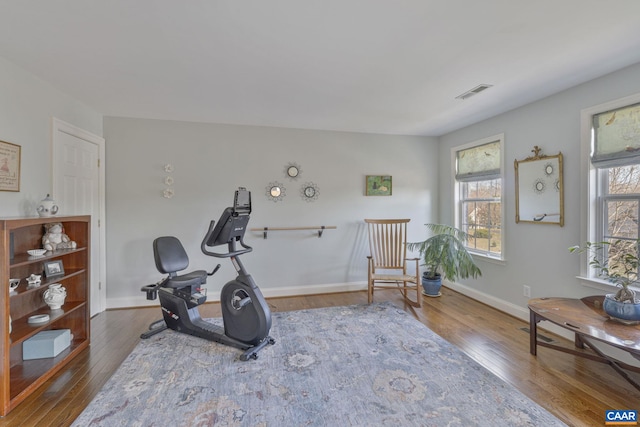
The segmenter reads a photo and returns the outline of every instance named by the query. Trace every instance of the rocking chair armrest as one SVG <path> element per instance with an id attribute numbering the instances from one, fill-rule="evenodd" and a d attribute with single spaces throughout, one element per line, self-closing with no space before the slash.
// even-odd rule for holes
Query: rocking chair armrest
<path id="1" fill-rule="evenodd" d="M 419 275 L 419 264 L 420 258 L 415 257 L 413 258 L 407 258 L 406 257 L 405 262 L 415 261 L 416 276 L 417 275 Z M 408 263 L 406 266 L 408 267 Z"/>
<path id="2" fill-rule="evenodd" d="M 369 281 L 371 279 L 372 273 L 373 275 L 375 270 L 374 265 L 374 263 L 373 256 L 369 255 L 370 256 L 367 256 L 368 261 L 367 265 L 368 277 Z"/>

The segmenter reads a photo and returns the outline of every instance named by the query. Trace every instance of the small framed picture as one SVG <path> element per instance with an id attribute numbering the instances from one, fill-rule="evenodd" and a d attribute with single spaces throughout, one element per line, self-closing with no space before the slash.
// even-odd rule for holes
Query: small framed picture
<path id="1" fill-rule="evenodd" d="M 392 176 L 388 175 L 366 175 L 366 196 L 392 196 Z"/>
<path id="2" fill-rule="evenodd" d="M 0 191 L 7 191 L 20 192 L 20 170 L 21 150 L 21 146 L 3 141 L 0 141 Z"/>
<path id="3" fill-rule="evenodd" d="M 45 262 L 44 265 L 44 274 L 46 278 L 56 277 L 64 275 L 64 270 L 62 260 L 53 260 L 55 261 Z"/>

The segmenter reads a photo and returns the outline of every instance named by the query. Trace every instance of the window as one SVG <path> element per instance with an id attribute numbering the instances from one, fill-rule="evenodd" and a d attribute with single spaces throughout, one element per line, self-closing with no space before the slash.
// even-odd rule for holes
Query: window
<path id="1" fill-rule="evenodd" d="M 503 259 L 503 206 L 502 202 L 503 196 L 502 179 L 503 164 L 501 152 L 503 141 L 503 135 L 498 135 L 453 149 L 456 192 L 456 226 L 470 234 L 472 238 L 465 244 L 472 253 L 499 259 Z"/>
<path id="2" fill-rule="evenodd" d="M 640 229 L 637 222 L 640 217 L 640 102 L 640 97 L 622 100 L 589 110 L 583 111 L 583 128 L 588 127 L 588 140 L 583 142 L 583 148 L 588 142 L 590 170 L 588 188 L 590 210 L 588 214 L 589 220 L 588 232 L 585 240 L 614 242 L 620 240 L 624 246 L 637 246 L 637 242 L 640 237 Z M 610 259 L 619 255 L 616 247 L 612 245 L 604 256 Z M 596 278 L 594 273 L 586 265 L 582 267 L 587 277 Z M 635 103 L 629 103 L 630 99 L 636 99 Z"/>
<path id="3" fill-rule="evenodd" d="M 597 229 L 601 232 L 596 235 L 597 241 L 606 241 L 613 242 L 619 240 L 624 241 L 618 246 L 609 245 L 609 251 L 607 255 L 610 258 L 620 256 L 615 252 L 620 252 L 620 249 L 626 248 L 625 253 L 631 246 L 637 246 L 637 241 L 640 237 L 638 223 L 640 204 L 640 163 L 632 165 L 604 168 L 597 168 L 600 181 L 602 182 L 600 194 L 597 200 L 598 216 L 602 218 L 602 226 Z"/>

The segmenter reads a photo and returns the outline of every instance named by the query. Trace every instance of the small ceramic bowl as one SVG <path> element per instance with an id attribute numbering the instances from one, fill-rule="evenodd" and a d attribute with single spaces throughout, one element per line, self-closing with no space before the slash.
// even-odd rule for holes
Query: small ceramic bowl
<path id="1" fill-rule="evenodd" d="M 46 251 L 46 249 L 31 249 L 33 250 L 28 250 L 27 253 L 32 256 L 43 256 Z"/>
<path id="2" fill-rule="evenodd" d="M 13 278 L 9 280 L 10 290 L 14 290 L 19 286 L 21 279 L 17 278 L 18 279 L 13 279 Z"/>

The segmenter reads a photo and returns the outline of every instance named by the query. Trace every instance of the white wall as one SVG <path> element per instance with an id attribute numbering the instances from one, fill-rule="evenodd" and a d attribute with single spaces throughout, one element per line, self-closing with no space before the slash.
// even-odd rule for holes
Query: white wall
<path id="1" fill-rule="evenodd" d="M 211 220 L 217 220 L 225 207 L 232 205 L 234 190 L 241 185 L 252 191 L 253 210 L 249 227 L 337 226 L 337 230 L 326 230 L 321 239 L 312 231 L 270 232 L 267 240 L 262 239 L 262 233 L 247 233 L 245 240 L 255 250 L 241 258 L 266 296 L 346 289 L 345 284 L 361 286 L 366 280 L 366 237 L 363 220 L 367 217 L 408 217 L 412 219 L 409 234 L 417 241 L 427 236 L 423 224 L 437 218 L 437 144 L 434 138 L 390 136 L 352 133 L 130 119 L 107 117 L 104 122 L 107 164 L 107 303 L 109 307 L 146 304 L 141 286 L 158 281 L 163 276 L 154 268 L 152 240 L 161 235 L 174 235 L 181 239 L 190 257 L 192 269 L 210 269 L 220 262 L 223 268 L 208 283 L 209 297 L 215 299 L 223 284 L 236 275 L 228 259 L 219 260 L 201 254 L 200 244 Z M 388 174 L 393 176 L 393 195 L 389 197 L 364 197 L 364 181 L 367 174 Z M 173 174 L 175 195 L 172 199 L 162 198 L 166 162 L 175 165 Z M 309 180 L 318 185 L 321 194 L 316 202 L 306 202 L 299 195 L 300 186 Z M 286 197 L 278 203 L 266 199 L 266 186 L 273 181 L 280 181 L 286 189 Z M 303 171 L 297 181 L 285 178 L 285 166 L 291 162 L 298 163 Z"/>
<path id="2" fill-rule="evenodd" d="M 603 292 L 585 287 L 575 277 L 579 271 L 579 257 L 568 253 L 567 247 L 579 243 L 581 226 L 580 181 L 580 109 L 640 92 L 640 63 L 437 139 L 423 138 L 111 118 L 104 120 L 104 134 L 107 140 L 107 195 L 108 307 L 145 304 L 139 288 L 160 278 L 153 264 L 151 241 L 159 235 L 173 234 L 181 238 L 191 256 L 193 268 L 211 267 L 217 262 L 200 254 L 199 244 L 210 220 L 218 218 L 223 208 L 231 204 L 234 188 L 243 185 L 253 191 L 254 211 L 250 226 L 338 225 L 338 230 L 328 230 L 320 240 L 310 232 L 274 232 L 264 241 L 259 233 L 246 236 L 255 251 L 243 257 L 247 266 L 267 295 L 319 291 L 326 285 L 362 284 L 366 277 L 363 217 L 412 217 L 410 233 L 417 239 L 424 237 L 423 223 L 433 221 L 449 222 L 452 217 L 450 154 L 451 147 L 505 132 L 506 201 L 506 261 L 505 265 L 480 261 L 483 272 L 481 279 L 465 281 L 456 288 L 517 315 L 526 315 L 526 299 L 521 292 L 524 284 L 531 286 L 532 297 L 556 295 L 578 297 Z M 0 57 L 0 140 L 22 145 L 21 192 L 0 192 L 0 217 L 34 215 L 34 207 L 51 189 L 50 133 L 52 116 L 103 136 L 102 115 Z M 515 223 L 514 177 L 513 160 L 528 157 L 533 146 L 540 145 L 546 154 L 564 153 L 565 207 L 565 226 Z M 366 174 L 392 174 L 395 194 L 391 197 L 364 197 L 363 182 Z M 275 179 L 285 184 L 288 194 L 282 203 L 269 202 L 264 195 L 266 185 Z M 162 198 L 164 163 L 173 163 L 176 196 L 170 200 Z M 320 187 L 320 198 L 314 203 L 303 202 L 298 195 L 299 186 L 306 181 L 313 181 Z M 214 294 L 234 275 L 228 261 L 222 259 L 223 269 L 210 283 L 209 290 Z M 291 161 L 301 164 L 303 172 L 298 182 L 286 180 L 284 166 Z"/>
<path id="3" fill-rule="evenodd" d="M 51 118 L 55 117 L 98 135 L 102 135 L 102 115 L 72 98 L 66 95 L 29 73 L 0 57 L 0 140 L 21 146 L 21 183 L 19 192 L 0 192 L 0 216 L 36 216 L 35 208 L 46 195 L 52 191 L 51 173 Z"/>
<path id="4" fill-rule="evenodd" d="M 580 297 L 588 295 L 603 294 L 602 290 L 584 286 L 576 277 L 580 273 L 579 256 L 568 253 L 568 247 L 580 243 L 581 213 L 586 207 L 581 205 L 580 181 L 582 177 L 580 151 L 580 113 L 582 109 L 640 92 L 640 63 L 523 107 L 441 137 L 439 150 L 440 166 L 439 180 L 440 192 L 440 217 L 442 221 L 452 221 L 451 168 L 451 148 L 478 139 L 505 132 L 504 150 L 506 174 L 506 196 L 505 247 L 506 261 L 505 265 L 479 261 L 484 275 L 476 280 L 466 280 L 463 287 L 455 287 L 516 315 L 527 316 L 526 305 L 528 298 L 523 296 L 523 285 L 531 286 L 531 297 L 557 296 Z M 535 145 L 540 146 L 545 154 L 563 153 L 565 200 L 565 227 L 545 224 L 515 223 L 515 185 L 514 160 L 527 158 Z"/>

